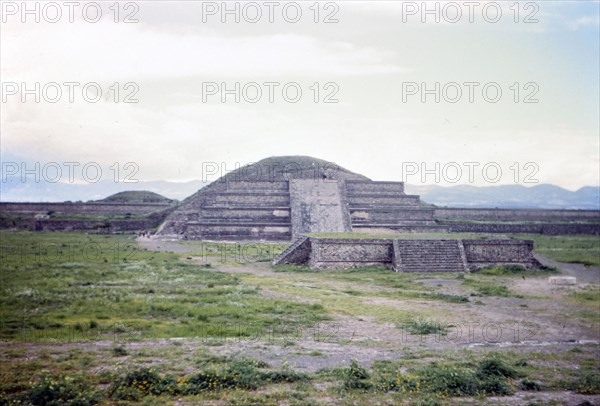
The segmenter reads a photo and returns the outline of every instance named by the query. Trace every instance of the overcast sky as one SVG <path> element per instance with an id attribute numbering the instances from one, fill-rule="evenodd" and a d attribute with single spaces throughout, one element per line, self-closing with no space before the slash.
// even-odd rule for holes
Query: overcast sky
<path id="1" fill-rule="evenodd" d="M 96 10 L 89 6 L 83 19 L 83 2 L 74 9 L 74 21 L 69 23 L 69 9 L 57 1 L 63 16 L 55 23 L 56 8 L 40 3 L 40 23 L 35 22 L 35 15 L 21 15 L 21 2 L 3 2 L 0 46 L 2 91 L 1 130 L 2 161 L 99 163 L 103 168 L 134 161 L 139 168 L 136 179 L 182 181 L 202 178 L 203 162 L 224 163 L 228 169 L 273 155 L 308 155 L 325 159 L 377 180 L 403 180 L 421 184 L 419 174 L 406 177 L 407 163 L 425 163 L 429 169 L 455 162 L 466 171 L 457 180 L 454 171 L 445 173 L 460 184 L 489 185 L 495 171 L 482 175 L 480 167 L 491 162 L 503 172 L 497 184 L 527 183 L 526 177 L 574 190 L 586 185 L 599 185 L 599 3 L 594 1 L 483 2 L 476 6 L 472 15 L 466 2 L 439 2 L 440 17 L 422 13 L 421 2 L 320 2 L 298 2 L 302 15 L 295 24 L 297 7 L 281 1 L 273 10 L 274 23 L 269 22 L 269 7 L 260 1 L 249 6 L 239 2 L 240 23 L 234 21 L 235 15 L 221 15 L 221 2 L 161 1 L 122 2 L 118 16 L 108 8 L 114 1 L 102 2 L 102 19 L 91 24 Z M 63 93 L 59 101 L 51 104 L 55 88 L 49 85 L 38 103 L 31 94 L 22 102 L 22 82 L 31 90 L 38 81 L 41 89 L 50 82 L 59 83 Z M 211 82 L 232 89 L 256 82 L 263 95 L 255 104 L 257 86 L 248 85 L 238 104 L 230 94 L 223 103 Z M 80 87 L 89 82 L 98 83 L 104 93 L 98 102 L 85 101 Z M 422 103 L 422 83 L 432 90 L 439 82 L 439 104 L 430 93 Z M 72 103 L 64 82 L 78 82 Z M 470 180 L 465 162 L 480 163 Z M 292 103 L 297 87 L 303 91 L 299 101 Z M 138 103 L 123 103 L 128 94 Z M 269 102 L 269 89 L 273 89 L 273 103 Z M 126 16 L 139 22 L 124 23 Z M 498 87 L 503 93 L 495 103 Z M 289 83 L 287 97 L 281 91 Z M 503 13 L 494 24 L 498 9 Z M 436 182 L 430 175 L 425 184 Z"/>

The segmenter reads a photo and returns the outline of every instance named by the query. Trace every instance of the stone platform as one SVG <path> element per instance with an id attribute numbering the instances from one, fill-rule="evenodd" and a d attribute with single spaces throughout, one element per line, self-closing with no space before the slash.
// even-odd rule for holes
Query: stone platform
<path id="1" fill-rule="evenodd" d="M 398 272 L 463 272 L 485 266 L 514 264 L 532 267 L 540 265 L 533 255 L 533 241 L 527 240 L 492 239 L 368 239 L 326 238 L 304 237 L 298 239 L 278 256 L 274 259 L 273 264 L 303 264 L 315 269 L 341 269 L 370 266 L 386 266 Z"/>

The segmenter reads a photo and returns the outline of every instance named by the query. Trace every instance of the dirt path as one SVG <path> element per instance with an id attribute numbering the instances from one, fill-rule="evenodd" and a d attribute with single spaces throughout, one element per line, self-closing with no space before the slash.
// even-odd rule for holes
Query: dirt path
<path id="1" fill-rule="evenodd" d="M 600 285 L 600 268 L 593 266 L 589 266 L 581 264 L 565 263 L 554 261 L 540 255 L 536 255 L 536 259 L 546 266 L 558 268 L 564 276 L 573 276 L 577 278 L 578 284 L 593 284 Z"/>
<path id="2" fill-rule="evenodd" d="M 138 237 L 136 241 L 140 247 L 153 251 L 161 251 L 168 252 L 183 253 L 192 252 L 193 248 L 186 245 L 177 240 L 167 240 L 151 236 L 149 237 Z"/>

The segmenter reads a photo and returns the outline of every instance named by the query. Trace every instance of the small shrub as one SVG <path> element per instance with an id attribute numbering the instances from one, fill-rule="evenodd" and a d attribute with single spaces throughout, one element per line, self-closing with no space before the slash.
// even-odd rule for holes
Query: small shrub
<path id="1" fill-rule="evenodd" d="M 465 296 L 459 295 L 455 295 L 439 293 L 435 293 L 428 295 L 428 296 L 434 299 L 441 300 L 451 303 L 467 303 L 469 302 L 469 298 Z"/>
<path id="2" fill-rule="evenodd" d="M 517 371 L 508 365 L 503 361 L 499 359 L 495 358 L 489 358 L 481 361 L 478 368 L 476 372 L 477 376 L 483 379 L 491 377 L 498 376 L 506 378 L 516 378 L 518 375 Z"/>
<path id="3" fill-rule="evenodd" d="M 128 355 L 128 352 L 124 346 L 117 346 L 112 349 L 112 352 L 114 356 L 124 356 Z"/>
<path id="4" fill-rule="evenodd" d="M 138 400 L 143 397 L 149 395 L 159 395 L 164 393 L 173 394 L 179 393 L 178 387 L 175 379 L 169 375 L 161 377 L 155 370 L 143 367 L 135 370 L 130 371 L 116 379 L 109 391 L 110 398 L 125 400 Z"/>
<path id="5" fill-rule="evenodd" d="M 528 361 L 522 358 L 515 362 L 515 366 L 523 367 L 528 366 Z"/>
<path id="6" fill-rule="evenodd" d="M 528 391 L 539 391 L 541 390 L 541 386 L 538 382 L 527 379 L 524 379 L 520 381 L 518 385 L 521 390 Z"/>
<path id="7" fill-rule="evenodd" d="M 600 394 L 600 373 L 596 370 L 589 368 L 587 368 L 580 371 L 578 378 L 570 384 L 570 389 L 578 393 L 583 394 Z"/>
<path id="8" fill-rule="evenodd" d="M 260 368 L 265 368 L 269 366 L 265 362 L 249 359 L 241 359 L 233 362 L 222 371 L 210 370 L 199 372 L 187 378 L 184 390 L 185 394 L 196 394 L 206 391 L 221 390 L 231 388 L 252 390 L 269 383 L 278 383 L 285 382 L 289 383 L 308 380 L 308 376 L 304 374 L 285 368 L 279 371 L 261 371 Z"/>
<path id="9" fill-rule="evenodd" d="M 512 296 L 512 294 L 506 286 L 502 285 L 485 285 L 478 288 L 473 294 L 473 296 L 486 296 L 507 297 Z"/>
<path id="10" fill-rule="evenodd" d="M 480 386 L 480 391 L 487 395 L 504 396 L 512 395 L 513 391 L 511 387 L 506 380 L 506 379 L 500 376 L 492 376 L 494 377 L 489 377 L 481 381 Z"/>
<path id="11" fill-rule="evenodd" d="M 546 274 L 557 273 L 558 271 L 555 267 L 541 266 L 535 269 L 529 269 L 523 266 L 519 265 L 502 265 L 498 266 L 490 266 L 481 268 L 475 272 L 486 275 L 501 276 L 525 276 L 527 275 L 534 276 L 537 274 Z"/>
<path id="12" fill-rule="evenodd" d="M 346 370 L 343 377 L 343 388 L 350 390 L 359 390 L 366 391 L 372 388 L 372 384 L 368 380 L 370 376 L 366 370 L 362 367 L 354 360 L 352 360 L 350 366 Z"/>
<path id="13" fill-rule="evenodd" d="M 263 378 L 267 381 L 275 383 L 289 383 L 300 382 L 309 380 L 307 375 L 287 368 L 283 368 L 282 370 L 277 371 L 273 371 L 267 372 L 263 374 Z"/>
<path id="14" fill-rule="evenodd" d="M 422 371 L 419 371 L 419 375 L 422 385 L 426 391 L 436 393 L 443 393 L 452 396 L 468 396 L 475 395 L 479 392 L 480 384 L 475 374 L 471 370 L 463 368 L 440 366 L 433 364 Z"/>
<path id="15" fill-rule="evenodd" d="M 54 406 L 64 405 L 75 406 L 83 406 L 94 405 L 100 402 L 101 396 L 99 392 L 86 380 L 80 377 L 71 377 L 65 376 L 53 377 L 47 372 L 41 374 L 39 382 L 35 383 L 30 389 L 14 396 L 8 403 L 12 401 L 16 404 L 43 405 Z"/>
<path id="16" fill-rule="evenodd" d="M 448 330 L 448 326 L 435 322 L 430 321 L 422 318 L 416 318 L 406 323 L 401 324 L 400 328 L 404 329 L 408 332 L 412 334 L 420 335 L 439 334 L 446 335 Z"/>

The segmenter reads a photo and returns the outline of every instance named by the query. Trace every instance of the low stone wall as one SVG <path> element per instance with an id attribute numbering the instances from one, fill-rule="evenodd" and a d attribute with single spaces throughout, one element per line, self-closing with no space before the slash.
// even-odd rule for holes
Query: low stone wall
<path id="1" fill-rule="evenodd" d="M 19 227 L 33 231 L 92 231 L 105 233 L 122 232 L 133 232 L 141 230 L 148 230 L 158 226 L 157 222 L 148 219 L 132 220 L 91 221 L 89 220 L 57 220 L 48 219 L 44 220 L 36 220 L 27 224 L 25 227 Z"/>
<path id="2" fill-rule="evenodd" d="M 538 264 L 533 255 L 534 242 L 530 240 L 504 240 L 496 239 L 494 240 L 462 240 L 465 254 L 468 265 L 472 268 L 501 263 L 508 264 L 524 264 L 529 266 L 533 266 Z"/>
<path id="3" fill-rule="evenodd" d="M 311 250 L 309 264 L 312 268 L 321 269 L 333 269 L 380 265 L 391 266 L 392 260 L 392 240 L 378 239 L 334 239 L 310 238 L 312 250 Z"/>
<path id="4" fill-rule="evenodd" d="M 364 210 L 356 209 L 351 209 L 351 216 L 352 220 L 362 220 L 373 223 L 377 222 L 386 223 L 390 223 L 407 220 L 414 221 L 419 221 L 424 220 L 433 221 L 433 210 L 424 208 L 406 208 L 402 209 L 396 208 L 379 208 L 377 209 Z"/>
<path id="5" fill-rule="evenodd" d="M 595 220 L 600 222 L 600 211 L 590 210 L 559 210 L 537 209 L 488 209 L 466 208 L 435 208 L 434 217 L 441 220 L 446 219 L 458 219 L 473 220 L 492 221 L 496 220 L 511 221 L 519 220 L 534 221 L 546 221 L 555 220 L 572 221 Z"/>
<path id="6" fill-rule="evenodd" d="M 125 213 L 137 214 L 150 213 L 165 210 L 172 206 L 168 204 L 150 203 L 29 203 L 7 202 L 0 202 L 0 212 L 45 213 L 52 211 L 59 213 L 114 214 L 127 214 Z"/>
<path id="7" fill-rule="evenodd" d="M 600 224 L 586 223 L 524 223 L 520 224 L 502 223 L 466 223 L 440 222 L 440 224 L 446 226 L 450 232 L 477 233 L 507 233 L 505 234 L 517 233 L 555 235 L 572 235 L 579 234 L 600 235 Z"/>

